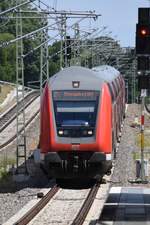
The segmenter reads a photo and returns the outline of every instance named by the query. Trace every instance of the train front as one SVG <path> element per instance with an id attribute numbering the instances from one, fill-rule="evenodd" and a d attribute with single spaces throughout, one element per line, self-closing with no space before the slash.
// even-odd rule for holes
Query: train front
<path id="1" fill-rule="evenodd" d="M 100 141 L 100 121 L 101 89 L 103 85 L 103 82 L 99 80 L 91 70 L 80 67 L 70 67 L 60 72 L 50 79 L 49 84 L 45 87 L 41 109 L 41 130 L 40 145 L 41 151 L 44 156 L 44 164 L 49 174 L 54 177 L 59 178 L 83 177 L 95 177 L 105 171 L 104 166 L 106 163 L 106 152 L 102 147 Z"/>

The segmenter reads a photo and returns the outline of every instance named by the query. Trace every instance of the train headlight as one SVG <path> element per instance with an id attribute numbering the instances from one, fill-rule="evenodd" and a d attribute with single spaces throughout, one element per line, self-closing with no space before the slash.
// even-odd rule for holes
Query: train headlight
<path id="1" fill-rule="evenodd" d="M 64 134 L 63 130 L 59 130 L 58 133 L 59 135 L 63 135 Z"/>
<path id="2" fill-rule="evenodd" d="M 93 133 L 92 129 L 91 131 L 90 129 L 88 132 L 88 135 L 92 135 Z"/>

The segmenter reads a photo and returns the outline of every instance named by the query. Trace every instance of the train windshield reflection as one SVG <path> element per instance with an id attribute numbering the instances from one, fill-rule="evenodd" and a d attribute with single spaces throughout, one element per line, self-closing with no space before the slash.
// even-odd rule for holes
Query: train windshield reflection
<path id="1" fill-rule="evenodd" d="M 55 103 L 55 112 L 56 122 L 57 126 L 61 127 L 68 126 L 68 127 L 73 126 L 86 126 L 84 127 L 93 126 L 91 127 L 95 126 L 97 109 L 97 102 L 95 101 L 58 101 L 56 102 Z"/>

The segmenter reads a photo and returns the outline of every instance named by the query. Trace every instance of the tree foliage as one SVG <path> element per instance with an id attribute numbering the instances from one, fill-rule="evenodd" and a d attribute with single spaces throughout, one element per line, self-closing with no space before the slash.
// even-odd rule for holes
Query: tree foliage
<path id="1" fill-rule="evenodd" d="M 15 82 L 16 76 L 16 44 L 11 44 L 6 47 L 2 48 L 0 48 L 0 80 L 10 81 L 11 82 Z M 35 81 L 39 80 L 40 72 L 40 47 L 39 49 L 35 51 L 31 54 L 24 58 L 24 66 L 25 84 L 27 85 L 29 81 Z M 16 20 L 14 19 L 9 19 L 9 16 L 14 16 L 16 15 L 13 11 L 13 13 L 6 14 L 3 18 L 0 19 L 0 43 L 2 43 L 15 39 L 16 35 Z M 34 19 L 27 18 L 23 19 L 23 34 L 26 34 L 38 29 L 41 27 L 41 19 Z M 41 44 L 40 36 L 40 32 L 36 35 L 29 39 L 28 38 L 23 40 L 24 51 L 24 55 L 30 52 L 35 48 Z M 49 71 L 50 75 L 52 75 L 59 70 L 59 56 L 55 56 L 51 58 L 50 57 L 49 67 Z M 59 51 L 60 47 L 60 42 L 56 42 L 50 46 L 49 47 L 49 52 L 50 56 L 55 54 L 56 51 Z M 3 11 L 13 6 L 11 2 L 14 2 L 9 0 L 5 1 L 4 0 L 0 2 L 0 11 Z M 25 10 L 36 11 L 37 9 L 32 7 L 30 4 L 23 6 L 24 11 Z M 32 16 L 37 14 L 32 13 L 28 14 L 28 16 Z"/>

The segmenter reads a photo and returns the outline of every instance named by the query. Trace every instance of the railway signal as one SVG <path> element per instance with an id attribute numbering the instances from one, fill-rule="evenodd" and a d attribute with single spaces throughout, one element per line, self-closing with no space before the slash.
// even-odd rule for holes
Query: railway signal
<path id="1" fill-rule="evenodd" d="M 150 24 L 146 25 L 137 24 L 136 31 L 136 54 L 140 54 L 142 55 L 146 54 L 150 54 Z"/>
<path id="2" fill-rule="evenodd" d="M 67 47 L 67 59 L 71 59 L 71 40 L 70 36 L 66 36 L 67 41 L 66 39 L 67 45 L 66 43 Z"/>
<path id="3" fill-rule="evenodd" d="M 66 38 L 63 44 L 63 48 L 64 60 L 64 62 L 66 58 L 67 61 L 71 59 L 71 37 L 70 36 L 66 36 Z"/>
<path id="4" fill-rule="evenodd" d="M 140 55 L 150 54 L 150 8 L 139 8 L 138 13 L 138 24 L 136 26 L 136 54 L 142 54 Z"/>
<path id="5" fill-rule="evenodd" d="M 138 87 L 141 92 L 142 101 L 141 106 L 141 133 L 140 131 L 141 137 L 141 169 L 140 173 L 141 177 L 141 183 L 143 183 L 147 182 L 145 179 L 144 160 L 144 113 L 145 115 L 144 109 L 144 105 L 146 94 L 146 90 L 150 90 L 150 8 L 139 8 L 138 13 L 138 23 L 136 26 L 136 48 L 137 60 L 137 64 L 138 74 L 140 74 L 140 76 L 138 76 Z"/>
<path id="6" fill-rule="evenodd" d="M 138 23 L 136 26 L 136 45 L 137 63 L 137 68 L 138 74 L 142 74 L 142 75 L 138 77 L 138 86 L 139 90 L 146 89 L 150 89 L 149 81 L 150 79 L 149 70 L 150 72 L 150 8 L 139 8 L 138 13 Z"/>

